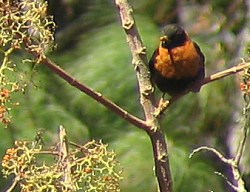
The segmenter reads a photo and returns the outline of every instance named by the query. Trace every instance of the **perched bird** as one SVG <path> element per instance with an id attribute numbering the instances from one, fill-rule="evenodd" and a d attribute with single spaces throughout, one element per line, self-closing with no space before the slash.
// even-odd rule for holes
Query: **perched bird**
<path id="1" fill-rule="evenodd" d="M 205 75 L 205 71 L 204 66 L 205 58 L 198 45 L 194 42 L 191 39 L 183 28 L 176 24 L 171 24 L 163 27 L 163 35 L 160 39 L 160 43 L 158 48 L 154 52 L 152 57 L 149 63 L 149 71 L 150 69 L 152 83 L 158 87 L 163 93 L 163 98 L 165 93 L 173 97 L 187 90 L 194 84 L 203 79 Z M 192 92 L 197 92 L 200 90 L 200 86 L 195 86 L 197 87 L 192 87 Z"/>

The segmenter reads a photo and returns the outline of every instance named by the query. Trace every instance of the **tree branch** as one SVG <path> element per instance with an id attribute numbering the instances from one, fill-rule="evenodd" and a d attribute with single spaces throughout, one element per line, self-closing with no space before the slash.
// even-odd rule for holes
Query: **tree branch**
<path id="1" fill-rule="evenodd" d="M 216 174 L 223 177 L 226 181 L 235 191 L 240 192 L 246 192 L 245 185 L 245 184 L 241 176 L 239 168 L 239 164 L 237 164 L 236 159 L 232 159 L 224 157 L 219 151 L 212 147 L 205 146 L 201 146 L 196 149 L 193 150 L 189 157 L 190 158 L 192 158 L 194 154 L 203 150 L 206 150 L 211 152 L 215 155 L 223 162 L 231 167 L 234 178 L 235 182 L 236 180 L 237 185 L 236 185 L 229 181 L 227 177 L 225 177 L 222 173 L 216 172 Z"/>
<path id="2" fill-rule="evenodd" d="M 199 87 L 201 87 L 209 83 L 219 80 L 223 78 L 237 73 L 246 69 L 250 67 L 250 62 L 248 62 L 242 61 L 244 62 L 240 63 L 236 66 L 224 70 L 211 75 L 205 78 L 201 81 L 196 84 L 195 84 L 191 86 L 186 90 L 178 95 L 177 95 L 169 100 L 166 105 L 162 107 L 160 112 L 159 113 L 159 114 L 163 114 L 166 109 L 175 102 L 188 93 L 195 87 L 201 86 Z"/>
<path id="3" fill-rule="evenodd" d="M 247 62 L 243 61 L 242 63 L 238 64 L 238 65 L 222 71 L 209 76 L 209 77 L 203 79 L 199 84 L 202 86 L 204 85 L 220 79 L 239 72 L 245 69 L 250 67 L 250 62 Z"/>
<path id="4" fill-rule="evenodd" d="M 20 180 L 19 176 L 16 176 L 13 180 L 13 182 L 12 182 L 10 187 L 7 189 L 6 188 L 6 192 L 10 192 L 14 191 L 14 190 L 18 184 L 19 180 Z"/>
<path id="5" fill-rule="evenodd" d="M 102 93 L 97 92 L 81 83 L 41 53 L 29 48 L 32 43 L 27 39 L 25 39 L 26 49 L 38 59 L 38 61 L 44 65 L 71 85 L 89 96 L 104 106 L 135 126 L 144 130 L 148 133 L 152 143 L 155 163 L 155 173 L 158 179 L 159 187 L 161 192 L 173 192 L 172 180 L 169 163 L 169 156 L 165 137 L 160 125 L 159 118 L 155 116 L 156 103 L 153 91 L 153 87 L 150 81 L 150 74 L 147 67 L 147 59 L 146 50 L 138 33 L 132 13 L 132 9 L 126 0 L 115 0 L 115 4 L 119 10 L 122 26 L 126 34 L 129 45 L 133 58 L 132 62 L 135 68 L 139 85 L 140 95 L 140 101 L 145 114 L 145 121 L 134 116 L 100 94 Z M 250 66 L 250 63 L 244 63 L 238 66 L 228 69 L 210 76 L 198 83 L 201 86 L 222 78 L 236 73 Z M 190 88 L 188 90 L 176 97 L 171 99 L 168 106 L 190 91 Z"/>
<path id="6" fill-rule="evenodd" d="M 38 62 L 46 66 L 52 71 L 63 79 L 71 85 L 86 94 L 112 111 L 121 117 L 137 127 L 142 129 L 146 131 L 150 137 L 153 148 L 154 157 L 155 163 L 155 170 L 161 192 L 172 192 L 172 181 L 169 163 L 169 160 L 166 142 L 165 139 L 164 134 L 160 128 L 158 120 L 152 115 L 155 109 L 154 104 L 153 106 L 154 100 L 153 89 L 151 84 L 149 80 L 149 74 L 146 66 L 144 63 L 138 62 L 138 60 L 133 59 L 134 63 L 137 67 L 136 66 L 137 73 L 138 71 L 141 98 L 141 102 L 145 109 L 146 122 L 130 114 L 126 111 L 120 107 L 104 97 L 99 93 L 81 83 L 75 79 L 65 71 L 46 57 L 39 52 L 36 52 L 36 50 L 29 49 L 31 42 L 26 38 L 25 42 L 27 50 L 37 58 Z M 143 81 L 140 77 L 141 76 L 147 77 L 147 81 Z M 145 87 L 145 82 L 149 83 Z M 138 48 L 136 55 L 138 54 L 139 50 Z M 144 72 L 140 74 L 139 72 Z M 144 57 L 146 58 L 146 54 Z"/>
<path id="7" fill-rule="evenodd" d="M 202 147 L 198 147 L 198 148 L 193 150 L 191 154 L 190 153 L 189 158 L 191 158 L 195 155 L 194 154 L 199 152 L 203 150 L 205 150 L 210 151 L 214 154 L 223 162 L 228 165 L 231 165 L 232 163 L 232 159 L 228 159 L 222 155 L 219 151 L 214 148 L 206 146 L 200 146 Z"/>
<path id="8" fill-rule="evenodd" d="M 144 121 L 138 118 L 131 114 L 103 96 L 101 93 L 95 91 L 89 87 L 83 84 L 78 81 L 72 76 L 65 71 L 49 59 L 46 57 L 42 57 L 40 62 L 51 70 L 71 85 L 89 96 L 98 102 L 121 117 L 137 127 L 141 128 L 142 129 L 147 130 L 149 129 L 149 125 Z M 39 58 L 40 56 L 35 53 L 32 54 Z"/>
<path id="9" fill-rule="evenodd" d="M 32 42 L 30 39 L 26 38 L 25 37 L 24 41 L 27 51 L 36 57 L 38 63 L 41 63 L 47 67 L 52 71 L 63 79 L 72 86 L 84 93 L 103 105 L 104 106 L 118 115 L 122 118 L 126 120 L 137 127 L 147 131 L 148 130 L 150 129 L 150 126 L 144 121 L 129 113 L 125 110 L 106 98 L 100 93 L 81 83 L 56 64 L 40 52 L 36 50 L 32 49 Z"/>
<path id="10" fill-rule="evenodd" d="M 243 110 L 244 120 L 244 124 L 242 134 L 242 139 L 240 140 L 238 149 L 234 158 L 227 158 L 222 155 L 219 151 L 214 148 L 206 146 L 202 146 L 198 148 L 193 150 L 189 157 L 191 158 L 194 154 L 202 150 L 206 150 L 210 151 L 218 157 L 221 161 L 230 166 L 232 170 L 232 174 L 234 178 L 235 184 L 229 181 L 230 180 L 221 173 L 216 172 L 216 174 L 223 177 L 226 181 L 235 191 L 240 192 L 246 192 L 245 183 L 241 175 L 239 167 L 240 161 L 243 154 L 244 148 L 246 144 L 247 136 L 248 138 L 249 125 L 250 99 L 250 92 L 245 92 L 243 98 L 244 96 L 244 105 L 245 105 Z"/>
<path id="11" fill-rule="evenodd" d="M 67 190 L 76 190 L 75 188 L 71 188 L 75 186 L 73 185 L 72 184 L 72 172 L 70 164 L 69 147 L 69 142 L 68 140 L 66 131 L 64 127 L 60 125 L 59 128 L 59 143 L 58 147 L 59 153 L 59 159 L 58 163 L 60 168 L 61 168 L 63 173 L 64 173 L 63 181 L 66 185 Z"/>
<path id="12" fill-rule="evenodd" d="M 137 76 L 139 87 L 141 104 L 143 108 L 146 120 L 151 126 L 151 129 L 146 130 L 151 140 L 151 143 L 153 147 L 153 151 L 155 164 L 155 173 L 158 180 L 159 190 L 162 192 L 171 192 L 173 191 L 171 174 L 169 162 L 169 158 L 167 146 L 164 134 L 159 123 L 159 119 L 154 116 L 155 108 L 155 99 L 153 91 L 153 87 L 150 81 L 150 74 L 147 66 L 148 64 L 146 52 L 146 48 L 145 48 L 138 32 L 132 13 L 132 9 L 126 0 L 115 0 L 115 3 L 119 11 L 122 26 L 125 32 L 127 39 L 133 58 L 132 63 L 134 64 Z"/>

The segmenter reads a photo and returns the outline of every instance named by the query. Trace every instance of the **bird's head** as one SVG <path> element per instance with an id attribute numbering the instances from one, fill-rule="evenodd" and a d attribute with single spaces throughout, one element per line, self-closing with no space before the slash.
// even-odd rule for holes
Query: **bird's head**
<path id="1" fill-rule="evenodd" d="M 170 49 L 179 46 L 183 45 L 187 39 L 187 34 L 184 29 L 180 26 L 176 24 L 169 24 L 164 27 L 162 31 L 163 35 L 160 39 L 161 42 L 161 46 L 165 48 Z"/>

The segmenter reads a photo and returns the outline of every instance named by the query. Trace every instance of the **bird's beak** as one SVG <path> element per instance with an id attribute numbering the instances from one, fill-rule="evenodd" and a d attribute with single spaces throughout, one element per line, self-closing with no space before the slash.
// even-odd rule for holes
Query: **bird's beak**
<path id="1" fill-rule="evenodd" d="M 160 36 L 160 41 L 163 42 L 167 42 L 168 41 L 168 37 L 166 35 L 161 37 Z"/>

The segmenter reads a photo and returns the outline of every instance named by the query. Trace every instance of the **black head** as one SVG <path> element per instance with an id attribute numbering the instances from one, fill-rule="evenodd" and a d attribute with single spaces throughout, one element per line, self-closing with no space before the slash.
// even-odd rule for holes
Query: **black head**
<path id="1" fill-rule="evenodd" d="M 162 38 L 160 39 L 163 47 L 169 49 L 179 46 L 183 45 L 185 42 L 187 38 L 187 35 L 184 29 L 180 26 L 176 24 L 172 24 L 165 26 L 162 31 L 162 32 L 164 36 L 160 37 Z"/>

